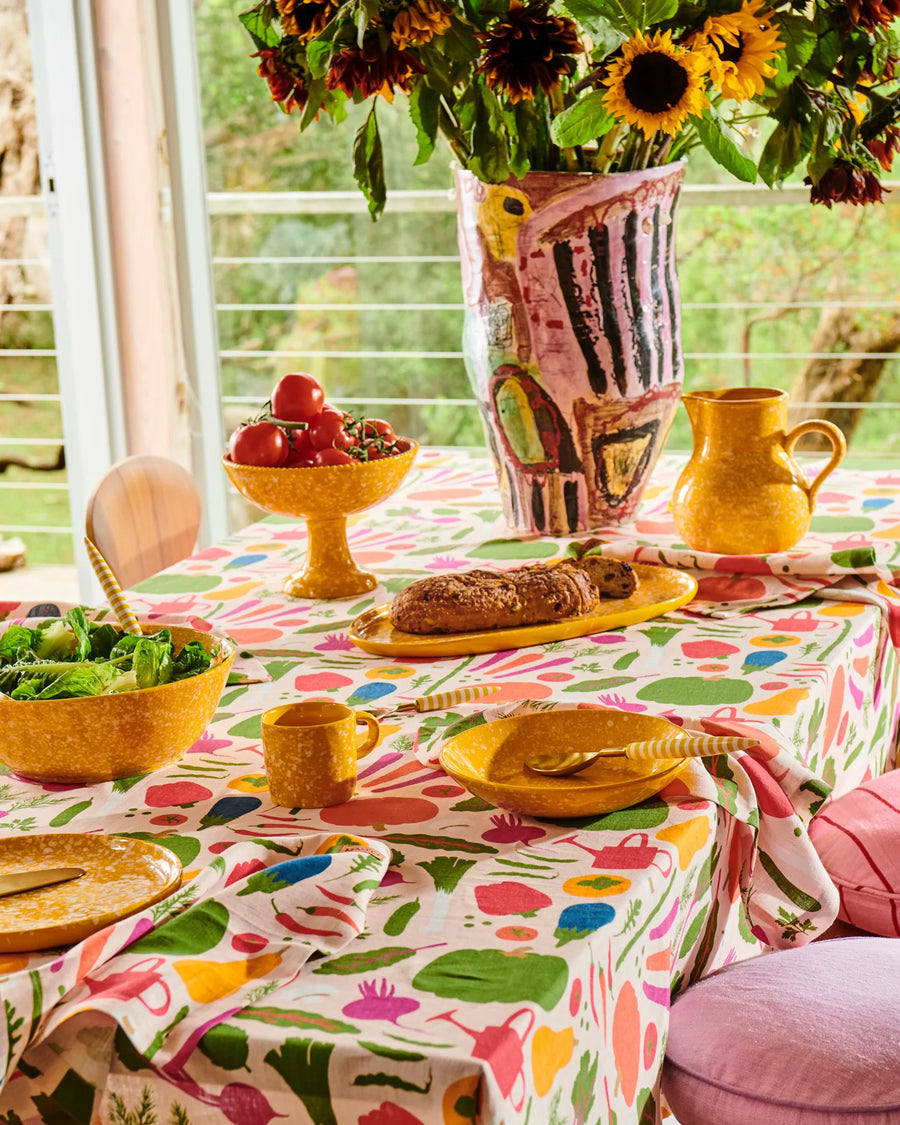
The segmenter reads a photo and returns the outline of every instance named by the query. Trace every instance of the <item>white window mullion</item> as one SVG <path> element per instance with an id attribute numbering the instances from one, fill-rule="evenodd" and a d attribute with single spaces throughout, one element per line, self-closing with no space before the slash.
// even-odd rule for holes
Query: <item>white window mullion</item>
<path id="1" fill-rule="evenodd" d="M 191 422 L 193 462 L 205 500 L 200 541 L 211 542 L 228 533 L 227 482 L 220 460 L 224 450 L 217 324 L 211 246 L 206 200 L 205 145 L 202 126 L 199 78 L 192 4 L 181 0 L 156 0 L 171 182 L 183 335 L 188 382 L 192 390 Z"/>

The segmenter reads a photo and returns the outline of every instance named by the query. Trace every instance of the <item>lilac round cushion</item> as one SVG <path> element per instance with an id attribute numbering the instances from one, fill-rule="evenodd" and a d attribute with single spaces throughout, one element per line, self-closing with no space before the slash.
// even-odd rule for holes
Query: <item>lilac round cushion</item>
<path id="1" fill-rule="evenodd" d="M 841 903 L 839 917 L 844 921 L 869 932 L 890 937 L 900 937 L 900 770 L 895 770 L 864 783 L 826 806 L 810 823 L 810 837 L 826 869 L 839 890 Z"/>
<path id="2" fill-rule="evenodd" d="M 663 1092 L 677 1119 L 685 1125 L 900 1125 L 900 943 L 873 937 L 854 937 L 814 943 L 800 948 L 774 952 L 724 968 L 688 988 L 672 1005 L 662 1084 Z"/>

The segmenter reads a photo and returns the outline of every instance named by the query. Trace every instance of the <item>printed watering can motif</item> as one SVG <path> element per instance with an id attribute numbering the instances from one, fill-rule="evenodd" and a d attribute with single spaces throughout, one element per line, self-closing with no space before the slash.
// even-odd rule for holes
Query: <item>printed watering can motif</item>
<path id="1" fill-rule="evenodd" d="M 788 393 L 777 389 L 757 388 L 694 391 L 683 396 L 693 431 L 694 445 L 692 457 L 677 482 L 672 507 L 675 524 L 685 543 L 694 550 L 722 554 L 770 554 L 788 550 L 804 536 L 810 525 L 819 486 L 846 454 L 845 438 L 837 426 L 823 420 L 807 420 L 787 430 Z M 811 432 L 824 433 L 831 441 L 834 449 L 826 465 L 811 482 L 793 458 L 792 451 L 801 436 Z"/>
<path id="2" fill-rule="evenodd" d="M 649 843 L 648 833 L 636 832 L 628 835 L 619 844 L 605 846 L 599 849 L 593 849 L 582 843 L 574 836 L 558 839 L 555 844 L 569 843 L 591 854 L 593 858 L 592 867 L 596 869 L 617 870 L 646 870 L 655 866 L 665 877 L 671 873 L 672 861 L 668 853 Z M 657 862 L 657 855 L 664 862 L 662 867 Z"/>
<path id="3" fill-rule="evenodd" d="M 519 1111 L 523 1108 L 527 1091 L 524 1070 L 524 1057 L 523 1046 L 535 1022 L 535 1015 L 530 1009 L 522 1008 L 511 1015 L 500 1025 L 488 1026 L 479 1031 L 468 1027 L 455 1019 L 455 1010 L 429 1018 L 445 1020 L 467 1033 L 473 1040 L 471 1051 L 472 1057 L 486 1061 L 504 1099 L 510 1101 L 515 1111 Z"/>

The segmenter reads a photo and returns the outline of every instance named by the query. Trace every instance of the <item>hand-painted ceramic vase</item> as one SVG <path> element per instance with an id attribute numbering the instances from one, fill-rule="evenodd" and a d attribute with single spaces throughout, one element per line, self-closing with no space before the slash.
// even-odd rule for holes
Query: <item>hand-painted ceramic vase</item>
<path id="1" fill-rule="evenodd" d="M 534 173 L 496 185 L 480 183 L 471 173 L 458 170 L 456 180 L 466 320 L 464 348 L 469 376 L 478 400 L 498 476 L 506 519 L 516 533 L 566 535 L 631 518 L 677 410 L 682 380 L 679 295 L 675 266 L 675 213 L 684 167 L 677 164 L 612 175 Z"/>
<path id="2" fill-rule="evenodd" d="M 757 388 L 692 391 L 683 397 L 693 431 L 694 445 L 692 457 L 676 483 L 672 506 L 675 524 L 686 545 L 696 550 L 721 554 L 768 554 L 787 550 L 801 539 L 809 527 L 819 486 L 846 454 L 846 442 L 840 428 L 824 420 L 807 420 L 787 430 L 788 393 L 777 389 Z M 833 444 L 833 452 L 826 466 L 810 481 L 791 455 L 800 436 L 810 432 L 824 433 Z"/>

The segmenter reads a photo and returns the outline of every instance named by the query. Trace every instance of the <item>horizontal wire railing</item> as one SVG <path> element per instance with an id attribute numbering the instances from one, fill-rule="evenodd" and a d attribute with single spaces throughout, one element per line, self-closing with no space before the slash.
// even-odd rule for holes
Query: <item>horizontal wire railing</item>
<path id="1" fill-rule="evenodd" d="M 332 192 L 209 192 L 206 198 L 211 219 L 230 216 L 314 216 L 365 215 L 368 204 L 357 191 Z M 215 254 L 211 262 L 218 272 L 249 267 L 415 266 L 459 266 L 458 253 L 278 254 Z M 244 313 L 305 314 L 376 313 L 380 314 L 465 313 L 462 301 L 332 301 L 218 301 L 215 312 L 224 316 Z M 424 363 L 463 362 L 464 352 L 454 349 L 243 348 L 221 347 L 219 354 L 222 361 L 276 361 L 282 359 L 385 361 L 407 360 Z M 681 196 L 681 207 L 759 207 L 808 204 L 808 188 L 795 184 L 773 192 L 763 186 L 733 185 L 684 185 Z M 768 300 L 681 301 L 684 312 L 738 312 L 850 310 L 900 310 L 900 300 L 854 296 L 846 298 Z M 684 351 L 684 360 L 728 362 L 898 360 L 898 353 L 858 351 Z M 388 192 L 386 214 L 452 214 L 456 207 L 453 190 Z M 344 405 L 476 408 L 476 399 L 462 396 L 443 398 L 419 394 L 415 396 L 379 395 L 335 397 Z M 0 196 L 0 218 L 43 216 L 45 203 L 41 196 Z M 57 348 L 0 347 L 0 360 L 56 359 Z M 47 436 L 45 430 L 41 435 L 0 437 L 0 447 L 60 446 L 64 436 Z M 52 302 L 24 301 L 0 306 L 0 314 L 53 314 Z M 66 491 L 66 483 L 0 481 L 0 491 Z M 0 391 L 0 410 L 5 402 L 60 403 L 60 395 Z M 0 269 L 49 269 L 49 260 L 40 256 L 0 259 Z M 873 412 L 900 410 L 900 402 L 840 402 L 840 409 Z M 63 533 L 72 529 L 47 525 L 28 527 L 0 524 L 0 533 Z M 259 405 L 258 395 L 222 394 L 222 407 Z M 741 262 L 741 253 L 713 250 L 705 260 L 711 263 Z M 893 199 L 900 202 L 899 182 L 884 185 L 895 189 Z M 823 407 L 821 403 L 794 403 L 797 408 Z"/>

